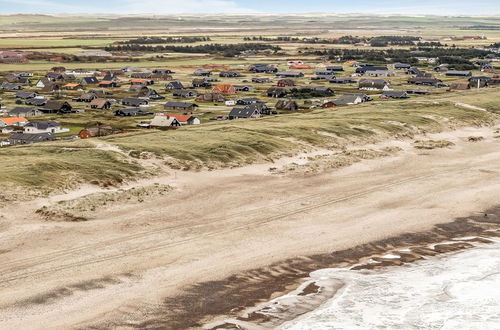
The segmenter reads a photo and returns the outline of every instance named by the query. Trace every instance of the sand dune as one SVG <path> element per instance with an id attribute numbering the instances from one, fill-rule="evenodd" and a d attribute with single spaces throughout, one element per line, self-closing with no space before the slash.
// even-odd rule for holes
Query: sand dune
<path id="1" fill-rule="evenodd" d="M 51 221 L 34 212 L 41 207 L 67 197 L 61 196 L 2 206 L 0 221 L 0 329 L 24 328 L 42 329 L 87 326 L 128 328 L 149 325 L 176 325 L 171 328 L 197 327 L 238 306 L 239 300 L 215 295 L 223 280 L 262 267 L 267 269 L 269 275 L 285 273 L 285 268 L 268 266 L 290 258 L 298 258 L 352 248 L 358 245 L 407 233 L 429 230 L 436 224 L 451 222 L 457 218 L 480 212 L 498 204 L 500 188 L 500 139 L 495 139 L 494 128 L 471 128 L 424 137 L 435 140 L 448 140 L 454 143 L 453 147 L 424 151 L 414 148 L 409 140 L 391 141 L 374 147 L 398 146 L 402 151 L 386 157 L 360 161 L 350 166 L 311 175 L 289 173 L 273 174 L 269 167 L 284 167 L 298 159 L 290 159 L 273 164 L 261 164 L 238 169 L 196 172 L 176 172 L 141 184 L 159 183 L 174 186 L 174 192 L 137 202 L 113 204 L 96 211 L 91 221 L 77 222 Z M 290 283 L 299 281 L 302 275 L 297 274 L 262 291 L 270 295 L 292 289 Z M 189 316 L 174 308 L 193 305 L 193 301 L 210 307 Z M 211 281 L 205 296 L 207 301 L 197 301 L 194 284 Z M 469 143 L 468 136 L 483 136 L 481 141 Z M 248 279 L 258 283 L 260 273 Z M 256 299 L 245 304 L 257 304 L 262 298 Z M 71 198 L 83 195 L 75 192 Z"/>

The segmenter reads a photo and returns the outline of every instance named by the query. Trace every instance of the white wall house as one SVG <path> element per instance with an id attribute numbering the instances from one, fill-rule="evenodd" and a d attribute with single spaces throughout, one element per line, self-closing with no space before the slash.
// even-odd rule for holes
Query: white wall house
<path id="1" fill-rule="evenodd" d="M 49 121 L 45 122 L 31 122 L 28 124 L 24 126 L 24 133 L 30 134 L 47 133 L 51 133 L 55 134 L 69 132 L 69 129 L 65 128 L 62 128 L 60 124 L 56 122 L 52 121 Z"/>

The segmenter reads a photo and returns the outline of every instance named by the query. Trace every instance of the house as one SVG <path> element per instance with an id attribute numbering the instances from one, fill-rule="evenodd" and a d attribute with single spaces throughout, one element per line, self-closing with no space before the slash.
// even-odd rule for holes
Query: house
<path id="1" fill-rule="evenodd" d="M 80 131 L 78 135 L 80 139 L 85 139 L 94 137 L 98 137 L 111 135 L 121 131 L 113 129 L 111 126 L 100 123 L 97 123 L 96 125 L 89 127 L 86 128 Z"/>
<path id="2" fill-rule="evenodd" d="M 470 84 L 467 82 L 463 82 L 459 83 L 451 83 L 449 86 L 449 90 L 465 90 L 470 89 Z"/>
<path id="3" fill-rule="evenodd" d="M 440 64 L 439 66 L 435 67 L 434 66 L 434 71 L 439 72 L 448 71 L 448 64 Z"/>
<path id="4" fill-rule="evenodd" d="M 119 80 L 116 74 L 110 71 L 104 75 L 104 76 L 101 82 L 105 81 L 106 82 L 118 82 Z"/>
<path id="5" fill-rule="evenodd" d="M 157 100 L 164 99 L 164 97 L 160 95 L 153 89 L 149 87 L 141 85 L 131 85 L 129 91 L 134 91 L 138 93 L 137 97 L 140 98 L 146 98 L 152 100 Z"/>
<path id="6" fill-rule="evenodd" d="M 152 72 L 154 74 L 171 74 L 176 73 L 170 69 L 153 69 Z"/>
<path id="7" fill-rule="evenodd" d="M 176 127 L 180 127 L 181 125 L 177 118 L 161 113 L 156 113 L 154 117 L 150 122 L 149 128 L 150 127 L 158 127 L 163 128 Z"/>
<path id="8" fill-rule="evenodd" d="M 218 93 L 224 95 L 229 95 L 236 94 L 236 90 L 235 90 L 234 86 L 233 86 L 229 84 L 218 84 L 212 89 L 212 93 Z"/>
<path id="9" fill-rule="evenodd" d="M 118 87 L 120 86 L 117 81 L 104 80 L 100 82 L 99 81 L 98 87 L 105 88 L 113 88 Z"/>
<path id="10" fill-rule="evenodd" d="M 353 94 L 348 94 L 350 95 L 343 95 L 335 100 L 331 101 L 337 106 L 344 105 L 352 105 L 362 103 L 363 101 L 361 96 Z"/>
<path id="11" fill-rule="evenodd" d="M 277 72 L 276 75 L 277 77 L 286 78 L 299 78 L 304 77 L 304 73 L 295 71 L 283 71 L 281 72 Z"/>
<path id="12" fill-rule="evenodd" d="M 198 76 L 210 76 L 211 74 L 212 73 L 204 69 L 198 69 L 194 71 L 193 75 Z"/>
<path id="13" fill-rule="evenodd" d="M 42 113 L 40 110 L 33 108 L 17 107 L 9 111 L 9 116 L 12 117 L 32 117 L 41 115 Z"/>
<path id="14" fill-rule="evenodd" d="M 288 67 L 291 69 L 295 69 L 299 70 L 306 69 L 311 69 L 312 67 L 308 65 L 292 65 Z"/>
<path id="15" fill-rule="evenodd" d="M 197 88 L 209 88 L 213 85 L 206 79 L 202 78 L 195 78 L 197 79 L 193 79 L 192 83 L 192 87 Z"/>
<path id="16" fill-rule="evenodd" d="M 54 83 L 49 83 L 45 85 L 41 90 L 42 93 L 52 93 L 57 92 L 61 90 L 61 85 Z"/>
<path id="17" fill-rule="evenodd" d="M 14 133 L 13 135 L 6 140 L 10 145 L 20 145 L 37 143 L 41 142 L 54 141 L 55 139 L 54 135 L 51 133 L 25 134 L 27 133 Z"/>
<path id="18" fill-rule="evenodd" d="M 299 106 L 297 102 L 294 100 L 289 99 L 287 100 L 280 100 L 276 103 L 275 108 L 278 110 L 294 111 L 299 110 Z"/>
<path id="19" fill-rule="evenodd" d="M 81 89 L 84 87 L 80 84 L 73 83 L 69 83 L 63 86 L 63 88 L 67 90 L 74 90 Z"/>
<path id="20" fill-rule="evenodd" d="M 362 102 L 366 102 L 373 101 L 373 97 L 372 99 L 369 95 L 362 93 L 347 93 L 343 95 L 355 96 L 359 96 L 361 98 Z"/>
<path id="21" fill-rule="evenodd" d="M 25 126 L 28 122 L 28 120 L 26 118 L 22 117 L 3 117 L 5 118 L 0 118 L 0 127 L 13 126 L 21 126 L 19 127 Z"/>
<path id="22" fill-rule="evenodd" d="M 402 99 L 409 98 L 408 94 L 404 91 L 384 91 L 380 97 L 380 98 L 389 99 L 389 98 L 394 99 Z"/>
<path id="23" fill-rule="evenodd" d="M 445 73 L 446 76 L 456 76 L 465 77 L 470 76 L 473 74 L 469 71 L 464 71 L 450 70 Z"/>
<path id="24" fill-rule="evenodd" d="M 341 66 L 326 66 L 325 69 L 326 71 L 335 72 L 344 71 L 343 67 Z"/>
<path id="25" fill-rule="evenodd" d="M 417 68 L 412 67 L 408 69 L 404 72 L 409 75 L 413 75 L 422 76 L 424 73 Z"/>
<path id="26" fill-rule="evenodd" d="M 47 102 L 48 100 L 44 98 L 37 97 L 35 98 L 31 98 L 26 100 L 25 103 L 27 105 L 32 105 L 40 107 L 40 106 L 44 106 Z"/>
<path id="27" fill-rule="evenodd" d="M 185 125 L 197 125 L 201 124 L 200 120 L 196 117 L 191 115 L 187 115 L 175 114 L 167 113 L 163 115 L 165 115 L 169 117 L 173 117 L 177 119 L 180 124 Z"/>
<path id="28" fill-rule="evenodd" d="M 279 98 L 285 97 L 288 93 L 287 89 L 279 87 L 272 87 L 268 89 L 266 93 L 268 97 Z"/>
<path id="29" fill-rule="evenodd" d="M 126 117 L 127 116 L 140 116 L 151 115 L 152 113 L 136 107 L 137 108 L 130 108 L 120 109 L 116 111 L 115 110 L 115 115 L 118 116 Z"/>
<path id="30" fill-rule="evenodd" d="M 238 72 L 220 72 L 219 75 L 219 77 L 230 78 L 242 77 L 242 75 Z"/>
<path id="31" fill-rule="evenodd" d="M 382 66 L 366 65 L 367 66 L 359 67 L 355 70 L 355 73 L 364 74 L 365 74 L 369 71 L 385 71 L 389 69 L 385 66 Z"/>
<path id="32" fill-rule="evenodd" d="M 130 75 L 131 78 L 138 79 L 151 80 L 153 78 L 153 74 L 152 73 L 140 72 L 135 72 Z"/>
<path id="33" fill-rule="evenodd" d="M 317 76 L 324 77 L 333 77 L 332 80 L 335 76 L 332 73 L 331 71 L 323 70 L 317 70 L 319 71 L 315 71 L 315 75 Z"/>
<path id="34" fill-rule="evenodd" d="M 63 80 L 65 79 L 65 77 L 62 73 L 56 72 L 50 72 L 46 74 L 45 77 L 52 81 Z"/>
<path id="35" fill-rule="evenodd" d="M 295 81 L 291 79 L 280 79 L 277 83 L 277 87 L 291 87 L 295 86 Z"/>
<path id="36" fill-rule="evenodd" d="M 408 79 L 408 83 L 410 84 L 428 86 L 437 86 L 442 83 L 442 80 L 436 78 L 424 77 L 413 77 Z"/>
<path id="37" fill-rule="evenodd" d="M 236 103 L 238 105 L 247 105 L 259 103 L 263 103 L 265 102 L 257 98 L 252 97 L 250 98 L 242 98 L 237 100 Z"/>
<path id="38" fill-rule="evenodd" d="M 246 108 L 233 108 L 230 112 L 228 116 L 230 120 L 236 119 L 257 118 L 261 117 L 261 115 L 257 109 L 255 109 L 244 107 Z"/>
<path id="39" fill-rule="evenodd" d="M 21 90 L 24 88 L 20 85 L 12 83 L 5 82 L 0 85 L 0 89 L 4 90 L 13 91 L 17 90 Z"/>
<path id="40" fill-rule="evenodd" d="M 359 81 L 358 85 L 360 90 L 390 90 L 389 84 L 387 81 L 380 79 L 364 79 Z"/>
<path id="41" fill-rule="evenodd" d="M 53 100 L 48 100 L 44 107 L 40 110 L 44 113 L 71 113 L 72 111 L 72 107 L 69 103 L 65 101 Z"/>
<path id="42" fill-rule="evenodd" d="M 198 107 L 199 106 L 193 103 L 181 102 L 169 101 L 171 102 L 166 102 L 164 105 L 164 109 L 169 110 L 188 111 L 194 111 L 196 107 Z"/>
<path id="43" fill-rule="evenodd" d="M 468 79 L 470 87 L 473 88 L 483 88 L 488 86 L 490 81 L 491 81 L 491 78 L 486 76 L 474 76 Z"/>
<path id="44" fill-rule="evenodd" d="M 322 86 L 310 86 L 306 87 L 303 87 L 299 89 L 298 90 L 302 93 L 312 93 L 316 92 L 317 95 L 318 93 L 324 96 L 330 96 L 335 94 L 335 93 L 331 88 Z"/>
<path id="45" fill-rule="evenodd" d="M 237 93 L 238 92 L 247 92 L 251 90 L 252 88 L 253 90 L 253 86 L 249 85 L 235 85 L 233 86 Z"/>
<path id="46" fill-rule="evenodd" d="M 428 94 L 428 91 L 427 90 L 423 90 L 417 89 L 419 90 L 406 90 L 407 95 L 408 94 L 423 95 Z"/>
<path id="47" fill-rule="evenodd" d="M 152 85 L 154 84 L 154 80 L 146 79 L 132 79 L 131 81 L 130 79 L 130 84 L 133 85 Z"/>
<path id="48" fill-rule="evenodd" d="M 93 99 L 90 103 L 90 107 L 93 109 L 100 109 L 107 110 L 111 108 L 111 103 L 109 100 L 102 98 L 95 98 L 97 99 Z"/>
<path id="49" fill-rule="evenodd" d="M 183 84 L 179 81 L 173 81 L 168 83 L 167 83 L 165 88 L 168 90 L 180 89 L 184 89 L 184 88 Z"/>
<path id="50" fill-rule="evenodd" d="M 24 128 L 24 133 L 29 134 L 50 133 L 55 134 L 69 132 L 69 129 L 63 129 L 60 124 L 54 121 L 44 121 L 42 122 L 31 122 L 25 125 Z"/>
<path id="51" fill-rule="evenodd" d="M 374 77 L 384 77 L 395 76 L 395 72 L 387 70 L 370 70 L 365 72 L 365 76 Z"/>
<path id="52" fill-rule="evenodd" d="M 37 93 L 33 92 L 17 92 L 14 97 L 20 99 L 25 100 L 37 97 Z"/>
<path id="53" fill-rule="evenodd" d="M 411 67 L 411 65 L 406 63 L 394 63 L 393 65 L 395 70 L 410 69 Z"/>
<path id="54" fill-rule="evenodd" d="M 197 97 L 198 94 L 196 90 L 188 89 L 181 89 L 177 90 L 173 90 L 173 96 L 177 97 L 188 98 L 192 98 Z"/>
<path id="55" fill-rule="evenodd" d="M 277 68 L 271 65 L 267 64 L 253 64 L 249 66 L 249 71 L 253 73 L 275 73 L 279 70 Z"/>
<path id="56" fill-rule="evenodd" d="M 141 71 L 141 68 L 129 66 L 127 66 L 123 68 L 120 70 L 123 72 L 136 72 Z"/>
<path id="57" fill-rule="evenodd" d="M 122 105 L 136 107 L 147 105 L 149 104 L 149 101 L 144 99 L 136 98 L 124 98 L 122 101 Z"/>
<path id="58" fill-rule="evenodd" d="M 252 81 L 254 83 L 266 83 L 270 82 L 270 79 L 268 78 L 252 78 L 251 82 Z"/>
<path id="59" fill-rule="evenodd" d="M 54 82 L 46 78 L 41 78 L 43 79 L 38 80 L 36 84 L 34 85 L 39 88 L 44 88 L 47 84 L 51 84 Z"/>
<path id="60" fill-rule="evenodd" d="M 75 101 L 78 102 L 90 102 L 98 97 L 95 92 L 89 92 L 87 93 L 83 93 L 80 97 L 72 99 Z"/>
<path id="61" fill-rule="evenodd" d="M 299 60 L 289 60 L 291 61 L 287 61 L 287 65 L 289 66 L 298 65 L 303 65 L 304 63 L 303 61 Z"/>
<path id="62" fill-rule="evenodd" d="M 88 77 L 83 77 L 80 82 L 81 85 L 95 85 L 99 84 L 99 80 L 95 76 L 92 76 Z"/>
<path id="63" fill-rule="evenodd" d="M 266 115 L 277 114 L 277 112 L 268 107 L 265 102 L 260 102 L 256 103 L 253 103 L 245 106 L 245 108 L 252 110 L 255 110 L 262 115 Z"/>
<path id="64" fill-rule="evenodd" d="M 196 99 L 196 102 L 211 102 L 215 103 L 220 102 L 225 102 L 225 100 L 224 96 L 218 93 L 207 93 L 199 95 Z"/>
<path id="65" fill-rule="evenodd" d="M 330 83 L 341 84 L 349 84 L 356 83 L 356 81 L 350 78 L 336 78 L 334 79 L 330 79 L 329 81 Z"/>

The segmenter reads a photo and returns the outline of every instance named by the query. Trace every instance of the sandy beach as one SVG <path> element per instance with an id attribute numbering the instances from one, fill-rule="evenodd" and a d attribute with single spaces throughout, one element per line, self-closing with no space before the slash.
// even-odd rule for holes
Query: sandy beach
<path id="1" fill-rule="evenodd" d="M 137 186 L 155 183 L 172 185 L 174 189 L 167 194 L 139 202 L 122 203 L 97 210 L 93 218 L 82 222 L 52 221 L 35 212 L 41 207 L 95 192 L 98 188 L 84 187 L 68 194 L 3 205 L 0 210 L 0 329 L 163 328 L 169 329 L 198 328 L 209 325 L 216 329 L 227 317 L 239 318 L 242 311 L 296 289 L 312 271 L 331 266 L 347 266 L 374 254 L 384 255 L 386 250 L 424 243 L 439 242 L 457 235 L 480 234 L 498 225 L 498 216 L 486 216 L 490 221 L 471 221 L 470 217 L 481 219 L 499 204 L 500 180 L 500 141 L 495 127 L 469 128 L 425 136 L 429 139 L 453 141 L 452 147 L 430 150 L 415 149 L 410 139 L 390 141 L 362 148 L 398 147 L 400 151 L 389 156 L 366 160 L 341 168 L 310 174 L 268 170 L 285 168 L 292 163 L 307 164 L 307 155 L 242 168 L 196 172 L 168 171 L 167 175 L 129 184 Z"/>

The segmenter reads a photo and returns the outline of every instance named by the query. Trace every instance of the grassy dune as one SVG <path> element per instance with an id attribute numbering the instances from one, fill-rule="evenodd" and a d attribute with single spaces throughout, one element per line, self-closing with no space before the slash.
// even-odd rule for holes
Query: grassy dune
<path id="1" fill-rule="evenodd" d="M 3 199 L 20 198 L 16 193 L 29 192 L 28 196 L 42 194 L 74 188 L 83 182 L 104 186 L 117 185 L 127 180 L 137 179 L 147 171 L 139 159 L 142 151 L 152 153 L 158 158 L 164 159 L 167 165 L 186 170 L 200 168 L 214 168 L 238 166 L 259 161 L 267 161 L 295 153 L 314 146 L 333 149 L 346 144 L 360 144 L 398 137 L 410 137 L 419 132 L 435 132 L 445 129 L 468 125 L 491 125 L 494 121 L 499 107 L 495 100 L 498 90 L 489 89 L 459 94 L 447 94 L 429 99 L 413 98 L 408 101 L 375 101 L 367 104 L 333 109 L 323 109 L 310 112 L 276 116 L 259 119 L 224 122 L 212 122 L 199 126 L 183 127 L 175 131 L 145 131 L 116 135 L 94 140 L 66 142 L 54 142 L 28 146 L 20 146 L 0 149 L 0 178 L 3 184 Z M 120 148 L 122 152 L 96 149 L 94 141 Z M 491 112 L 455 105 L 455 101 L 488 108 Z"/>

